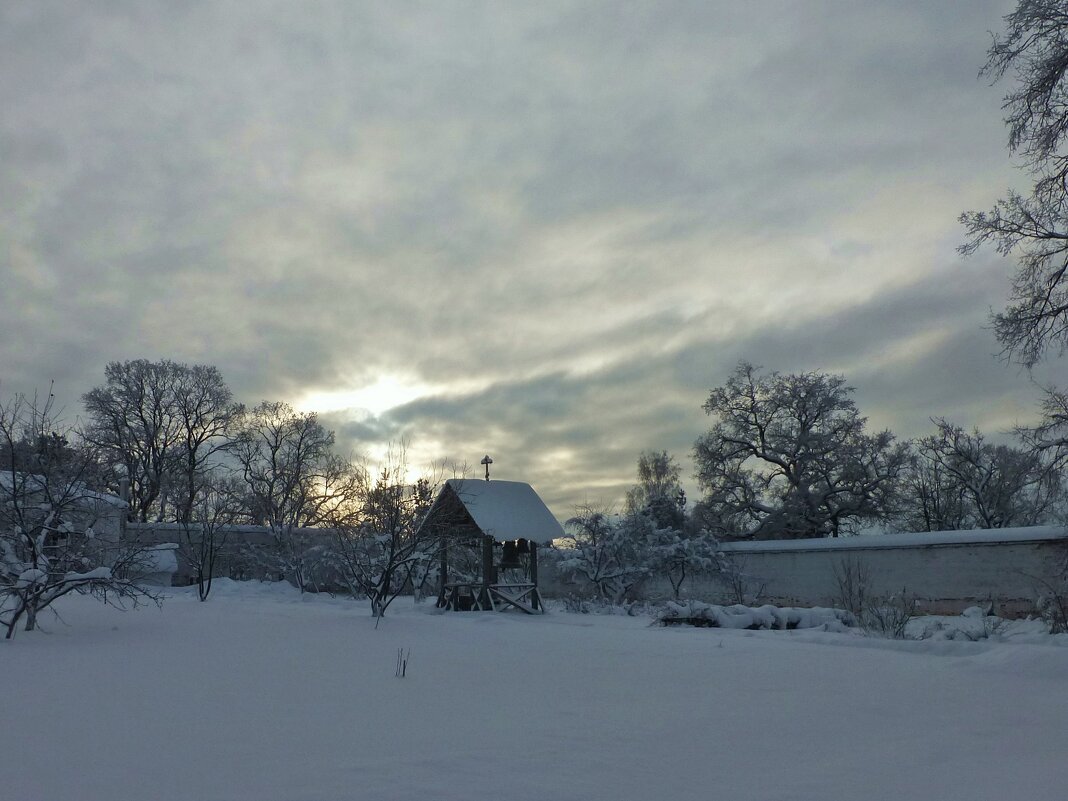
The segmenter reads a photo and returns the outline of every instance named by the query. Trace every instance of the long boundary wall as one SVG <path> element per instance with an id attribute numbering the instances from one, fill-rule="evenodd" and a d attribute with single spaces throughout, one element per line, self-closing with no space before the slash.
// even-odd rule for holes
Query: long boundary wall
<path id="1" fill-rule="evenodd" d="M 721 548 L 740 579 L 730 584 L 717 577 L 689 578 L 681 590 L 682 597 L 717 602 L 737 602 L 740 590 L 752 600 L 796 606 L 837 605 L 841 593 L 837 576 L 848 570 L 866 575 L 868 596 L 882 596 L 902 592 L 917 599 L 920 610 L 933 613 L 955 613 L 971 605 L 990 603 L 996 611 L 1012 616 L 1029 613 L 1048 582 L 1056 582 L 1068 556 L 1068 529 L 1059 527 L 893 534 L 833 539 L 725 543 Z M 543 593 L 556 597 L 583 593 L 583 587 L 572 578 L 546 568 L 543 572 Z M 641 599 L 656 600 L 673 597 L 670 585 L 663 579 L 646 581 L 636 593 Z"/>
<path id="2" fill-rule="evenodd" d="M 849 538 L 725 543 L 721 547 L 735 578 L 731 582 L 718 575 L 689 577 L 682 587 L 681 597 L 719 603 L 764 602 L 796 606 L 837 606 L 841 595 L 839 579 L 847 571 L 864 576 L 868 597 L 903 593 L 918 600 L 919 610 L 934 613 L 955 613 L 974 604 L 989 604 L 998 612 L 1008 615 L 1028 614 L 1049 584 L 1057 584 L 1068 557 L 1068 527 L 1035 527 L 1027 528 L 874 535 Z M 246 549 L 270 548 L 274 541 L 268 529 L 254 526 L 229 527 L 228 541 L 216 570 L 218 576 L 282 578 L 249 570 L 241 556 Z M 590 596 L 589 585 L 560 571 L 550 557 L 539 566 L 539 586 L 544 597 Z M 179 541 L 180 531 L 176 524 L 126 524 L 126 537 L 150 545 Z M 636 588 L 635 598 L 660 601 L 674 596 L 666 579 L 650 578 Z M 186 584 L 192 579 L 189 564 L 179 555 L 174 584 Z M 301 529 L 296 532 L 312 545 L 329 537 L 327 530 Z"/>

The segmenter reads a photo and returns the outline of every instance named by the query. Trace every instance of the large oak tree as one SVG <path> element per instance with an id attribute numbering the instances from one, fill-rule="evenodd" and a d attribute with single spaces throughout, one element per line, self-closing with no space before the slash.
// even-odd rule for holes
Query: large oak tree
<path id="1" fill-rule="evenodd" d="M 696 441 L 694 453 L 698 479 L 705 493 L 697 511 L 703 524 L 719 538 L 785 539 L 835 536 L 850 533 L 862 523 L 883 519 L 892 505 L 898 476 L 907 459 L 907 447 L 896 443 L 890 431 L 867 433 L 865 419 L 859 413 L 842 376 L 814 372 L 796 374 L 760 373 L 758 368 L 743 361 L 723 386 L 713 389 L 703 409 L 717 421 L 709 432 Z"/>

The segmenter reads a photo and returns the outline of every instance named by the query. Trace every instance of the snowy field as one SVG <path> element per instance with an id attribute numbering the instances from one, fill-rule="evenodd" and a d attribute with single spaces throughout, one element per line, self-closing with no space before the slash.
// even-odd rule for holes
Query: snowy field
<path id="1" fill-rule="evenodd" d="M 61 603 L 62 622 L 43 617 L 47 631 L 0 644 L 1 785 L 3 798 L 82 801 L 428 799 L 591 800 L 674 799 L 857 801 L 872 799 L 1060 801 L 1068 797 L 1068 647 L 1053 638 L 1022 637 L 1000 642 L 894 642 L 828 632 L 757 632 L 653 627 L 643 618 L 556 613 L 542 617 L 485 613 L 440 614 L 398 599 L 377 631 L 364 604 L 298 594 L 286 586 L 222 583 L 204 605 L 186 590 L 175 590 L 163 607 L 121 613 L 77 597 Z M 406 678 L 394 677 L 397 648 L 411 649 Z"/>

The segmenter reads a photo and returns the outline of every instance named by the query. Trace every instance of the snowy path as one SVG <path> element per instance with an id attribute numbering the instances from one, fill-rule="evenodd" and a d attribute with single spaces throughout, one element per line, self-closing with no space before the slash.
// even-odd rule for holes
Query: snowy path
<path id="1" fill-rule="evenodd" d="M 252 799 L 259 801 L 438 799 L 681 799 L 850 801 L 884 799 L 1061 801 L 1068 796 L 1068 648 L 1052 645 L 872 642 L 849 635 L 650 628 L 642 618 L 568 615 L 428 614 L 401 598 L 377 632 L 363 604 L 300 596 L 281 587 L 224 584 L 206 605 L 182 593 L 163 607 L 122 614 L 76 598 L 60 607 L 69 626 L 45 619 L 46 633 L 0 645 L 1 715 L 0 777 L 6 798 L 86 801 Z M 394 678 L 397 647 L 412 649 L 407 678 Z"/>

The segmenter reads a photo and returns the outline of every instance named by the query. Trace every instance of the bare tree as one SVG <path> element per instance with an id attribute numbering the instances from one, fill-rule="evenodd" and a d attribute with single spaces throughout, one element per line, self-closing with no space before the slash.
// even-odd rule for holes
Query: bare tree
<path id="1" fill-rule="evenodd" d="M 440 474 L 409 481 L 407 463 L 403 450 L 392 452 L 380 470 L 374 484 L 369 487 L 356 525 L 335 526 L 337 540 L 334 558 L 351 591 L 369 598 L 374 618 L 381 618 L 392 601 L 400 594 L 413 587 L 419 573 L 435 562 L 441 543 L 440 532 L 420 526 L 436 495 Z"/>
<path id="2" fill-rule="evenodd" d="M 118 468 L 118 473 L 129 482 L 129 520 L 144 522 L 159 511 L 159 504 L 173 453 L 172 449 L 178 438 L 178 422 L 174 415 L 172 386 L 174 378 L 173 363 L 137 360 L 123 363 L 111 362 L 105 369 L 106 383 L 82 396 L 89 420 L 83 434 L 87 440 L 100 449 L 106 461 Z"/>
<path id="3" fill-rule="evenodd" d="M 1030 173 L 1034 184 L 1027 196 L 1011 191 L 988 212 L 965 211 L 960 218 L 968 236 L 958 250 L 968 256 L 988 242 L 1002 255 L 1017 254 L 1018 262 L 1009 303 L 1004 311 L 994 316 L 994 330 L 1006 353 L 1033 367 L 1052 346 L 1062 351 L 1068 343 L 1068 227 L 1068 156 L 1064 152 L 1065 135 L 1068 131 L 1068 10 L 1062 0 L 1020 0 L 1015 10 L 1005 17 L 1006 30 L 994 38 L 981 74 L 997 82 L 1011 72 L 1014 82 L 1003 103 L 1007 116 L 1009 150 Z"/>
<path id="4" fill-rule="evenodd" d="M 1034 525 L 1049 522 L 1054 518 L 1063 495 L 1063 482 L 1059 472 L 1050 469 L 1035 449 L 990 443 L 978 429 L 969 432 L 943 419 L 936 419 L 937 432 L 916 442 L 914 459 L 908 471 L 902 494 L 902 525 L 915 530 L 935 530 L 969 528 L 996 528 Z M 919 489 L 921 495 L 913 495 L 907 491 Z"/>
<path id="5" fill-rule="evenodd" d="M 889 430 L 870 435 L 850 395 L 852 391 L 842 377 L 815 372 L 794 375 L 760 374 L 755 366 L 742 362 L 723 387 L 713 389 L 703 409 L 718 420 L 711 430 L 697 441 L 694 452 L 698 479 L 706 494 L 695 513 L 716 537 L 770 539 L 839 536 L 863 522 L 883 519 L 892 505 L 897 480 L 907 457 L 907 447 L 896 443 Z"/>
<path id="6" fill-rule="evenodd" d="M 242 485 L 234 477 L 222 474 L 215 474 L 203 477 L 194 496 L 195 502 L 186 520 L 180 522 L 180 533 L 179 552 L 190 566 L 198 588 L 198 597 L 202 602 L 208 599 L 220 556 L 226 547 L 232 525 L 238 521 L 242 513 L 241 498 Z"/>
<path id="7" fill-rule="evenodd" d="M 929 458 L 920 444 L 920 450 L 913 450 L 901 475 L 899 497 L 892 519 L 896 526 L 906 531 L 940 531 L 972 528 L 964 488 L 945 466 L 941 460 Z"/>
<path id="8" fill-rule="evenodd" d="M 141 600 L 158 598 L 134 582 L 141 553 L 124 543 L 118 533 L 119 499 L 94 491 L 85 483 L 97 461 L 91 447 L 70 443 L 70 432 L 57 430 L 51 416 L 51 397 L 41 405 L 18 396 L 0 406 L 0 442 L 7 457 L 0 478 L 0 622 L 10 639 L 21 621 L 29 632 L 36 628 L 39 614 L 68 593 L 91 594 L 114 606 L 135 605 Z M 114 518 L 114 529 L 106 533 L 100 519 L 109 515 Z M 66 444 L 62 449 L 54 447 L 60 440 Z"/>
<path id="9" fill-rule="evenodd" d="M 200 365 L 176 365 L 173 389 L 173 411 L 178 424 L 178 435 L 175 443 L 172 473 L 180 484 L 176 491 L 176 518 L 178 522 L 191 522 L 204 479 L 209 471 L 218 466 L 218 456 L 232 448 L 236 425 L 243 415 L 244 407 L 234 401 L 230 390 L 216 367 Z M 212 482 L 208 481 L 205 486 L 212 487 Z"/>
<path id="10" fill-rule="evenodd" d="M 1015 433 L 1023 439 L 1024 443 L 1042 456 L 1053 470 L 1063 470 L 1068 463 L 1068 393 L 1055 387 L 1045 387 L 1040 421 L 1035 427 L 1019 427 Z"/>
<path id="11" fill-rule="evenodd" d="M 151 362 L 143 359 L 108 364 L 105 371 L 106 383 L 82 396 L 89 419 L 83 436 L 101 450 L 107 462 L 115 468 L 115 476 L 128 481 L 131 520 L 145 522 L 151 517 L 163 520 L 167 515 L 168 490 L 175 508 L 170 516 L 181 522 L 189 521 L 199 488 L 200 477 L 211 468 L 218 454 L 230 446 L 233 427 L 243 408 L 235 402 L 217 367 L 181 364 L 169 361 Z"/>
<path id="12" fill-rule="evenodd" d="M 304 534 L 303 529 L 319 526 L 348 526 L 362 505 L 366 490 L 366 474 L 363 468 L 333 453 L 335 434 L 324 428 L 314 413 L 298 413 L 285 403 L 264 401 L 248 414 L 232 451 L 239 465 L 245 488 L 245 505 L 252 522 L 269 528 L 275 541 L 276 570 L 286 574 L 303 590 L 306 586 L 312 559 L 319 559 L 317 546 Z"/>
<path id="13" fill-rule="evenodd" d="M 838 590 L 836 601 L 839 607 L 852 613 L 860 621 L 871 599 L 872 571 L 868 562 L 858 557 L 840 559 L 837 563 L 832 563 L 832 571 Z"/>
<path id="14" fill-rule="evenodd" d="M 1068 547 L 1062 547 L 1057 557 L 1044 573 L 1039 575 L 1024 574 L 1033 582 L 1036 595 L 1035 601 L 1036 611 L 1046 623 L 1051 634 L 1055 634 L 1068 632 Z"/>

